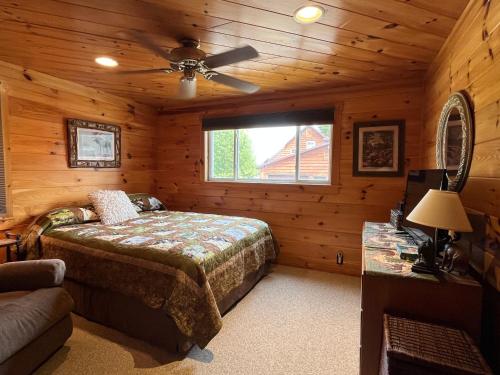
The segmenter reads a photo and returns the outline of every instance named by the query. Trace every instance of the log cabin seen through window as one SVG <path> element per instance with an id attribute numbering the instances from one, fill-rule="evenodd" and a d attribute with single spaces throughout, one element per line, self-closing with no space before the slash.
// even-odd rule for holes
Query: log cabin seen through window
<path id="1" fill-rule="evenodd" d="M 306 141 L 306 149 L 308 149 L 312 148 L 316 146 L 316 141 L 314 140 L 310 140 Z"/>
<path id="2" fill-rule="evenodd" d="M 252 182 L 271 183 L 331 184 L 332 156 L 332 142 L 333 124 L 324 124 L 283 126 L 257 127 L 233 129 L 210 130 L 206 132 L 207 144 L 208 175 L 206 180 L 213 181 Z"/>

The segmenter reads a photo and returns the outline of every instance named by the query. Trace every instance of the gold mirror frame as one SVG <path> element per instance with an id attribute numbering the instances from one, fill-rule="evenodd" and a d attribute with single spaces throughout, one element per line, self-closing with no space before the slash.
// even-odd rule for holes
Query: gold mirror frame
<path id="1" fill-rule="evenodd" d="M 448 176 L 448 190 L 459 192 L 463 189 L 468 176 L 472 159 L 474 140 L 474 127 L 471 109 L 469 102 L 465 94 L 461 92 L 455 92 L 450 95 L 447 102 L 444 106 L 441 113 L 438 125 L 436 143 L 436 158 L 437 168 L 442 169 L 446 169 L 446 162 L 447 154 L 446 150 L 447 142 L 447 128 L 448 122 L 451 112 L 455 109 L 459 111 L 462 133 L 462 138 L 461 153 L 456 176 Z"/>

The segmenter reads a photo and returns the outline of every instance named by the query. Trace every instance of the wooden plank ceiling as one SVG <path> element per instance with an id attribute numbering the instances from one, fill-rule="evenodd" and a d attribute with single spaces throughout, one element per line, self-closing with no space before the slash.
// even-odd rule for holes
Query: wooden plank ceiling
<path id="1" fill-rule="evenodd" d="M 98 67 L 94 62 L 95 56 L 106 55 L 114 57 L 120 65 L 115 71 L 169 67 L 167 62 L 122 34 L 124 30 L 138 30 L 146 33 L 162 47 L 169 49 L 179 46 L 178 39 L 188 37 L 200 40 L 202 49 L 209 54 L 219 53 L 238 46 L 248 44 L 259 50 L 260 56 L 253 60 L 216 69 L 221 72 L 259 84 L 263 93 L 319 87 L 336 87 L 421 77 L 451 31 L 458 17 L 466 6 L 467 0 L 321 0 L 317 2 L 326 9 L 326 14 L 318 23 L 307 25 L 296 24 L 292 16 L 294 10 L 304 4 L 302 0 L 67 0 L 0 0 L 0 59 L 115 94 L 132 98 L 139 102 L 165 107 L 177 105 L 179 101 L 175 99 L 180 73 L 125 76 L 111 74 L 109 69 Z M 193 102 L 225 98 L 243 94 L 198 77 L 198 96 Z"/>

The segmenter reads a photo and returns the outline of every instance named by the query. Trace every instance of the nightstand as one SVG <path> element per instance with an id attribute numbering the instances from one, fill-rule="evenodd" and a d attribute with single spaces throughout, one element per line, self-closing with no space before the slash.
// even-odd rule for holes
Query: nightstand
<path id="1" fill-rule="evenodd" d="M 5 233 L 6 237 L 7 238 L 1 239 L 0 240 L 0 248 L 5 248 L 6 250 L 6 262 L 8 262 L 12 261 L 12 258 L 11 249 L 14 245 L 16 249 L 16 259 L 18 259 L 20 255 L 19 250 L 20 239 L 20 235 L 8 232 Z"/>

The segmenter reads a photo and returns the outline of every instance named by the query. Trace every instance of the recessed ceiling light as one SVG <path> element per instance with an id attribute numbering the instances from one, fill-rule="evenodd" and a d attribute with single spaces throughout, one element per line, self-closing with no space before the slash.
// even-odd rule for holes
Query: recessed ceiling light
<path id="1" fill-rule="evenodd" d="M 307 24 L 315 22 L 319 20 L 323 16 L 325 12 L 324 8 L 318 5 L 306 5 L 297 9 L 294 13 L 294 17 L 295 21 L 303 24 Z"/>
<path id="2" fill-rule="evenodd" d="M 98 64 L 107 67 L 114 67 L 118 66 L 118 62 L 112 58 L 104 56 L 103 56 L 95 58 L 95 62 Z"/>

